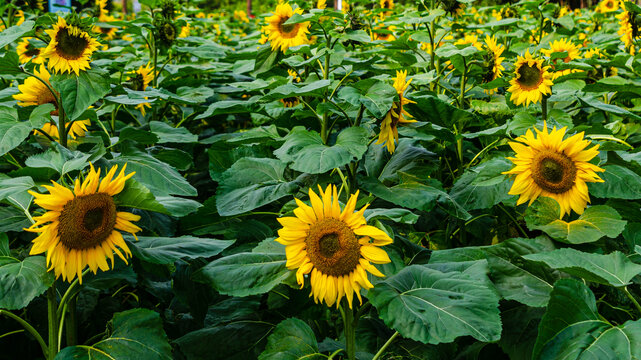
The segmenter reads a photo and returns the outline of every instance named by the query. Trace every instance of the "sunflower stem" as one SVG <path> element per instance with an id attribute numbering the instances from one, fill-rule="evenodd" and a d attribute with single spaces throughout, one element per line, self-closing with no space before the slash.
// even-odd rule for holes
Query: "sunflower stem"
<path id="1" fill-rule="evenodd" d="M 56 294 L 55 281 L 47 291 L 48 315 L 48 359 L 53 360 L 58 352 L 58 318 L 56 312 Z"/>
<path id="2" fill-rule="evenodd" d="M 542 109 L 542 116 L 544 121 L 547 121 L 547 96 L 545 95 L 542 96 L 542 101 L 541 105 Z"/>
<path id="3" fill-rule="evenodd" d="M 66 346 L 72 346 L 77 344 L 77 322 L 76 297 L 73 297 L 68 303 L 68 314 L 66 330 Z"/>
<path id="4" fill-rule="evenodd" d="M 48 348 L 46 344 L 41 336 L 35 328 L 25 320 L 9 311 L 0 309 L 0 314 L 10 318 L 17 322 L 34 337 L 41 347 L 43 354 L 46 358 L 48 354 Z"/>
<path id="5" fill-rule="evenodd" d="M 629 291 L 627 288 L 627 286 L 623 286 L 625 287 L 622 287 L 622 290 L 635 306 L 638 312 L 641 314 L 641 306 L 639 303 Z"/>
<path id="6" fill-rule="evenodd" d="M 344 318 L 343 316 L 344 324 L 344 331 L 346 342 L 347 359 L 351 360 L 355 360 L 355 335 L 354 318 L 354 314 L 353 310 L 348 306 L 344 308 Z"/>
<path id="7" fill-rule="evenodd" d="M 387 341 L 379 350 L 372 359 L 372 360 L 376 360 L 379 359 L 384 352 L 395 339 L 397 337 L 400 335 L 398 331 L 396 331 Z"/>

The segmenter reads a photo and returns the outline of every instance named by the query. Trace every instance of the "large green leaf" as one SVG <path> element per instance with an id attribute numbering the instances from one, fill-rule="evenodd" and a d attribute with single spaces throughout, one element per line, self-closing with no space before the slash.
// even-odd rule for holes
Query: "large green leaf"
<path id="1" fill-rule="evenodd" d="M 328 80 L 316 80 L 314 82 L 300 86 L 292 84 L 287 84 L 279 86 L 269 92 L 269 94 L 263 97 L 261 101 L 269 101 L 282 99 L 290 97 L 307 96 L 313 96 L 320 97 L 329 86 L 331 82 Z"/>
<path id="2" fill-rule="evenodd" d="M 602 167 L 606 171 L 602 173 L 597 174 L 605 181 L 601 183 L 588 183 L 590 195 L 602 198 L 635 199 L 641 199 L 641 176 L 629 169 L 618 165 L 607 165 Z"/>
<path id="3" fill-rule="evenodd" d="M 175 128 L 163 122 L 159 121 L 151 121 L 149 124 L 152 133 L 158 136 L 160 143 L 192 143 L 198 141 L 198 136 L 189 132 L 186 128 L 183 127 Z"/>
<path id="4" fill-rule="evenodd" d="M 469 335 L 483 342 L 491 342 L 500 339 L 501 327 L 498 306 L 499 297 L 495 290 L 488 287 L 488 282 L 479 277 L 464 271 L 443 271 L 420 265 L 413 265 L 403 269 L 397 274 L 377 284 L 369 293 L 369 298 L 386 324 L 397 331 L 404 337 L 430 344 L 448 343 L 454 341 L 457 337 Z M 487 279 L 486 274 L 481 275 Z"/>
<path id="5" fill-rule="evenodd" d="M 23 22 L 23 23 L 19 25 L 13 26 L 0 32 L 0 48 L 4 48 L 7 45 L 13 43 L 22 36 L 26 33 L 32 30 L 35 24 L 35 22 L 31 20 L 28 20 Z"/>
<path id="6" fill-rule="evenodd" d="M 353 105 L 358 106 L 362 105 L 367 108 L 374 118 L 378 119 L 382 119 L 391 108 L 397 93 L 393 87 L 387 83 L 377 79 L 364 79 L 350 86 L 343 87 L 339 92 L 338 96 Z"/>
<path id="7" fill-rule="evenodd" d="M 286 257 L 283 245 L 277 244 L 280 252 L 262 252 L 240 253 L 223 257 L 210 263 L 194 273 L 193 279 L 200 282 L 208 283 L 221 294 L 233 296 L 245 296 L 261 294 L 269 291 L 292 274 L 286 267 Z"/>
<path id="8" fill-rule="evenodd" d="M 296 318 L 289 318 L 279 323 L 271 335 L 269 336 L 267 345 L 265 349 L 259 357 L 260 360 L 298 360 L 307 359 L 311 360 L 325 358 L 323 354 L 318 353 L 318 344 L 313 330 L 303 321 Z"/>
<path id="9" fill-rule="evenodd" d="M 618 287 L 629 285 L 633 277 L 641 273 L 641 265 L 634 263 L 626 257 L 623 253 L 616 251 L 606 255 L 588 253 L 568 248 L 564 248 L 549 252 L 525 255 L 526 259 L 545 263 L 552 268 L 561 270 L 569 274 L 583 278 L 585 280 Z"/>
<path id="10" fill-rule="evenodd" d="M 367 143 L 368 139 L 367 132 L 364 128 L 356 127 L 351 127 L 344 130 L 338 135 L 336 142 L 333 146 L 328 146 L 323 143 L 319 134 L 314 131 L 309 131 L 302 127 L 295 127 L 285 139 L 285 143 L 277 150 L 273 152 L 281 161 L 288 163 L 293 163 L 289 166 L 295 170 L 302 172 L 313 174 L 317 174 L 324 173 L 332 169 L 345 165 L 351 161 L 360 159 L 367 149 Z"/>
<path id="11" fill-rule="evenodd" d="M 627 222 L 621 219 L 621 216 L 611 207 L 604 205 L 589 206 L 577 220 L 567 222 L 558 218 L 560 211 L 559 204 L 552 198 L 540 197 L 532 206 L 528 207 L 525 217 L 526 223 L 530 230 L 541 230 L 557 240 L 573 244 L 579 244 L 583 243 L 594 242 L 605 236 L 612 238 L 617 237 L 624 229 Z"/>
<path id="12" fill-rule="evenodd" d="M 4 107 L 0 107 L 0 157 L 18 146 L 26 139 L 33 128 L 30 122 L 24 122 L 18 121 L 18 116 L 16 110 L 14 109 Z"/>
<path id="13" fill-rule="evenodd" d="M 163 328 L 162 320 L 157 312 L 146 309 L 138 308 L 114 314 L 108 328 L 111 332 L 107 338 L 89 346 L 73 346 L 65 348 L 56 356 L 55 360 L 88 359 L 106 360 L 123 359 L 172 359 L 172 352 Z"/>
<path id="14" fill-rule="evenodd" d="M 601 359 L 605 360 L 614 359 L 620 360 L 637 359 L 641 357 L 641 349 L 638 345 L 641 341 L 641 321 L 627 321 L 622 325 L 614 326 L 603 320 L 598 313 L 594 295 L 587 286 L 580 282 L 572 279 L 563 279 L 556 282 L 545 314 L 539 326 L 539 332 L 533 352 L 532 359 Z"/>
<path id="15" fill-rule="evenodd" d="M 453 124 L 459 127 L 459 125 L 475 119 L 476 117 L 471 113 L 460 109 L 432 95 L 412 96 L 412 100 L 416 101 L 416 104 L 408 104 L 407 107 L 408 112 L 421 121 L 446 127 L 451 129 Z"/>
<path id="16" fill-rule="evenodd" d="M 160 161 L 149 155 L 142 153 L 135 153 L 137 154 L 120 156 L 111 161 L 111 163 L 120 165 L 121 167 L 127 164 L 127 170 L 136 172 L 133 178 L 148 188 L 154 195 L 172 195 L 193 196 L 197 196 L 197 190 L 182 176 L 177 171 L 167 164 Z"/>
<path id="17" fill-rule="evenodd" d="M 67 116 L 68 121 L 76 120 L 87 108 L 97 101 L 103 98 L 110 90 L 109 74 L 103 70 L 98 70 L 98 68 L 92 68 L 92 69 L 80 72 L 79 77 L 72 73 L 52 75 L 50 81 L 53 88 L 61 94 L 62 106 Z"/>
<path id="18" fill-rule="evenodd" d="M 92 156 L 78 151 L 71 151 L 59 145 L 54 145 L 47 151 L 43 153 L 30 156 L 24 163 L 28 166 L 38 168 L 51 168 L 57 172 L 62 176 L 72 171 L 84 169 L 88 164 L 88 159 Z"/>
<path id="19" fill-rule="evenodd" d="M 47 272 L 44 256 L 30 256 L 21 261 L 12 257 L 6 256 L 0 256 L 0 295 L 0 308 L 11 310 L 21 309 L 25 307 L 36 297 L 43 293 L 50 287 L 54 280 L 54 274 Z"/>
<path id="20" fill-rule="evenodd" d="M 168 264 L 180 259 L 195 259 L 199 257 L 211 257 L 217 255 L 225 249 L 233 244 L 235 240 L 220 240 L 208 238 L 200 238 L 189 236 L 183 236 L 174 238 L 162 237 L 145 237 L 139 236 L 138 241 L 134 241 L 132 237 L 126 237 L 129 243 L 132 251 L 135 256 L 148 262 L 159 264 Z"/>
<path id="21" fill-rule="evenodd" d="M 143 185 L 139 183 L 134 179 L 128 179 L 122 192 L 116 195 L 115 201 L 118 206 L 128 207 L 161 213 L 166 214 L 170 214 L 168 210 L 163 205 L 159 203 L 151 192 Z"/>
<path id="22" fill-rule="evenodd" d="M 360 181 L 362 188 L 372 193 L 376 196 L 382 199 L 404 207 L 425 211 L 430 211 L 438 204 L 443 205 L 446 211 L 455 216 L 462 219 L 468 219 L 472 216 L 464 209 L 445 192 L 435 187 L 416 182 L 409 182 L 400 184 L 390 187 L 384 185 L 376 179 L 372 178 L 366 178 Z"/>
<path id="23" fill-rule="evenodd" d="M 287 181 L 284 176 L 286 165 L 277 159 L 247 157 L 239 160 L 223 174 L 223 178 L 217 190 L 216 206 L 220 215 L 229 216 L 240 214 L 257 208 L 277 200 L 285 196 L 293 194 L 298 191 L 299 185 L 298 181 Z"/>
<path id="24" fill-rule="evenodd" d="M 503 157 L 496 157 L 477 166 L 466 171 L 456 182 L 450 192 L 450 196 L 465 209 L 469 211 L 472 210 L 489 208 L 509 198 L 509 191 L 511 184 L 502 173 L 511 168 L 511 162 Z"/>

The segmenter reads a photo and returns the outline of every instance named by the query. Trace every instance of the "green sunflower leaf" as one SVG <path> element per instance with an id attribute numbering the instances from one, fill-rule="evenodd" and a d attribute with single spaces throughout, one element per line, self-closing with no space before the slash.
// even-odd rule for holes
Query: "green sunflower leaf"
<path id="1" fill-rule="evenodd" d="M 589 194 L 596 197 L 608 199 L 608 198 L 627 199 L 631 200 L 636 199 L 641 199 L 641 176 L 628 168 L 618 165 L 608 165 L 601 167 L 606 171 L 602 173 L 596 173 L 605 181 L 600 183 L 588 183 Z"/>
<path id="2" fill-rule="evenodd" d="M 195 259 L 199 257 L 207 258 L 215 256 L 234 243 L 234 240 L 220 240 L 209 238 L 201 238 L 190 236 L 183 236 L 174 238 L 164 237 L 147 237 L 139 236 L 136 242 L 132 236 L 125 237 L 131 246 L 132 253 L 137 257 L 151 263 L 160 264 L 169 264 L 180 259 Z"/>
<path id="3" fill-rule="evenodd" d="M 28 32 L 32 30 L 35 24 L 35 22 L 31 20 L 26 20 L 22 24 L 13 26 L 0 32 L 0 48 L 4 48 L 7 45 L 13 43 L 18 39 Z"/>
<path id="4" fill-rule="evenodd" d="M 641 265 L 636 264 L 629 260 L 626 255 L 618 251 L 613 252 L 607 255 L 587 253 L 569 248 L 564 248 L 549 252 L 533 254 L 529 254 L 522 256 L 526 259 L 545 263 L 552 268 L 560 270 L 572 275 L 580 277 L 588 281 L 619 287 L 629 285 L 633 277 L 641 273 Z"/>
<path id="5" fill-rule="evenodd" d="M 641 357 L 641 349 L 638 345 L 641 341 L 641 320 L 633 321 L 628 321 L 621 325 L 614 326 L 602 319 L 598 312 L 594 295 L 588 287 L 582 283 L 573 279 L 561 279 L 555 283 L 546 312 L 540 322 L 538 336 L 533 350 L 532 359 L 616 359 L 620 360 L 637 359 Z"/>
<path id="6" fill-rule="evenodd" d="M 50 82 L 53 88 L 61 94 L 62 105 L 67 117 L 67 121 L 72 121 L 77 119 L 90 106 L 110 92 L 110 79 L 107 72 L 98 68 L 93 68 L 86 71 L 81 71 L 79 77 L 72 73 L 68 74 L 52 74 L 50 78 Z"/>
<path id="7" fill-rule="evenodd" d="M 501 323 L 498 307 L 499 296 L 492 287 L 486 273 L 487 266 L 463 265 L 434 264 L 426 266 L 414 265 L 405 268 L 397 274 L 378 283 L 368 294 L 369 299 L 376 308 L 385 323 L 404 337 L 430 344 L 449 343 L 461 336 L 471 336 L 483 342 L 491 342 L 500 339 Z"/>
<path id="8" fill-rule="evenodd" d="M 72 360 L 97 359 L 102 360 L 125 359 L 172 359 L 172 351 L 163 327 L 162 321 L 158 313 L 151 310 L 138 308 L 114 314 L 113 318 L 110 322 L 108 328 L 110 332 L 109 337 L 92 345 L 74 346 L 65 348 L 54 358 L 58 360 Z"/>
<path id="9" fill-rule="evenodd" d="M 18 115 L 16 110 L 8 107 L 0 107 L 0 157 L 20 145 L 29 135 L 33 128 L 30 122 L 22 121 L 18 121 Z"/>
<path id="10" fill-rule="evenodd" d="M 577 244 L 594 242 L 605 236 L 612 238 L 616 237 L 623 232 L 627 221 L 621 220 L 621 216 L 611 207 L 604 205 L 589 206 L 578 219 L 569 222 L 559 219 L 560 209 L 559 204 L 553 199 L 545 197 L 540 197 L 526 210 L 525 219 L 527 226 L 530 230 L 542 230 L 556 240 L 572 244 Z"/>
<path id="11" fill-rule="evenodd" d="M 289 318 L 279 323 L 273 332 L 268 338 L 268 342 L 266 348 L 259 357 L 259 360 L 292 360 L 309 359 L 309 360 L 325 358 L 325 355 L 318 353 L 318 345 L 315 334 L 308 324 L 303 321 L 296 318 Z"/>
<path id="12" fill-rule="evenodd" d="M 45 262 L 45 257 L 41 256 L 30 256 L 21 261 L 12 257 L 6 256 L 0 256 L 0 295 L 0 308 L 11 310 L 21 309 L 25 307 L 36 297 L 42 294 L 53 284 L 54 278 L 53 273 L 47 272 L 47 268 Z"/>

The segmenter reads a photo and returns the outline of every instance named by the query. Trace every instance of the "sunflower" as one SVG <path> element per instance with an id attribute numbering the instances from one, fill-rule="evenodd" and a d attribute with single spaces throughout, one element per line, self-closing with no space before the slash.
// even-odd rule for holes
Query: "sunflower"
<path id="1" fill-rule="evenodd" d="M 324 9 L 327 7 L 326 2 L 326 0 L 318 0 L 316 6 L 316 8 L 323 10 Z"/>
<path id="2" fill-rule="evenodd" d="M 289 76 L 291 77 L 293 81 L 297 82 L 301 82 L 301 79 L 299 75 L 296 71 L 292 69 L 288 69 L 287 71 Z"/>
<path id="3" fill-rule="evenodd" d="M 94 26 L 93 29 L 94 32 L 99 33 L 104 35 L 106 40 L 110 40 L 114 38 L 116 33 L 117 29 L 116 27 L 106 27 Z M 104 23 L 116 21 L 115 17 L 108 15 L 102 15 L 102 13 L 98 19 L 99 22 L 104 22 Z"/>
<path id="4" fill-rule="evenodd" d="M 591 49 L 587 49 L 583 55 L 583 57 L 587 59 L 592 58 L 602 58 L 606 57 L 606 53 L 601 49 L 597 47 Z"/>
<path id="5" fill-rule="evenodd" d="M 485 41 L 487 49 L 487 53 L 485 57 L 484 62 L 485 68 L 483 76 L 483 80 L 486 84 L 502 76 L 502 71 L 505 70 L 502 64 L 504 58 L 501 56 L 504 50 L 505 49 L 503 45 L 498 45 L 495 37 L 486 36 Z M 488 89 L 484 91 L 489 94 L 492 94 L 496 91 L 493 89 Z"/>
<path id="6" fill-rule="evenodd" d="M 464 38 L 458 39 L 455 43 L 454 41 L 454 45 L 471 45 L 478 49 L 478 50 L 482 50 L 483 48 L 482 44 L 478 41 L 478 36 L 473 34 L 468 34 L 464 35 Z"/>
<path id="7" fill-rule="evenodd" d="M 43 48 L 36 47 L 33 43 L 37 39 L 29 37 L 25 37 L 18 45 L 16 51 L 19 56 L 19 60 L 22 64 L 26 63 L 30 61 L 34 64 L 41 64 L 45 61 L 41 56 L 41 52 Z"/>
<path id="8" fill-rule="evenodd" d="M 384 29 L 381 24 L 381 26 L 377 28 L 371 36 L 372 40 L 392 41 L 396 40 L 394 33 L 396 29 L 396 25 L 391 25 L 386 28 L 388 29 Z M 379 30 L 381 30 L 384 32 L 379 32 Z"/>
<path id="9" fill-rule="evenodd" d="M 530 53 L 526 51 L 525 57 L 519 56 L 515 65 L 514 77 L 510 82 L 511 86 L 508 90 L 511 94 L 510 100 L 519 105 L 526 103 L 526 106 L 532 102 L 537 103 L 542 100 L 542 95 L 547 95 L 551 93 L 551 86 L 553 83 L 551 79 L 552 75 L 547 71 L 550 66 L 543 66 L 543 59 L 534 59 Z"/>
<path id="10" fill-rule="evenodd" d="M 636 15 L 627 11 L 628 10 L 624 10 L 620 14 L 616 15 L 616 18 L 619 19 L 619 29 L 617 33 L 624 44 L 625 48 L 629 50 L 630 54 L 634 55 L 635 53 L 634 40 L 641 38 L 641 32 L 639 28 L 638 23 L 635 21 Z"/>
<path id="11" fill-rule="evenodd" d="M 444 0 L 442 3 L 443 7 L 443 11 L 444 10 L 449 13 L 455 17 L 462 16 L 466 7 L 467 6 L 463 3 L 456 0 Z"/>
<path id="12" fill-rule="evenodd" d="M 233 18 L 241 22 L 249 22 L 248 16 L 247 15 L 245 11 L 241 10 L 235 10 L 233 14 Z"/>
<path id="13" fill-rule="evenodd" d="M 265 29 L 271 44 L 272 50 L 280 49 L 283 52 L 290 47 L 297 46 L 307 43 L 309 41 L 307 37 L 309 22 L 283 25 L 289 18 L 295 14 L 301 14 L 303 13 L 302 9 L 298 8 L 294 10 L 289 3 L 278 4 L 272 16 L 265 19 L 268 23 Z"/>
<path id="14" fill-rule="evenodd" d="M 122 191 L 126 182 L 134 173 L 125 174 L 126 164 L 115 178 L 117 166 L 113 166 L 101 181 L 100 178 L 100 168 L 97 172 L 92 166 L 82 185 L 79 179 L 76 179 L 73 191 L 55 182 L 50 186 L 44 186 L 50 194 L 41 194 L 29 191 L 35 198 L 34 202 L 47 211 L 43 215 L 34 217 L 35 222 L 27 231 L 41 233 L 34 241 L 29 254 L 33 255 L 46 252 L 46 260 L 49 270 L 54 269 L 56 277 L 61 277 L 70 283 L 76 276 L 82 284 L 82 271 L 88 265 L 94 275 L 99 267 L 103 271 L 110 270 L 106 258 L 110 258 L 112 269 L 114 264 L 114 251 L 124 262 L 131 254 L 119 230 L 131 233 L 136 237 L 135 233 L 142 230 L 130 221 L 138 221 L 140 216 L 125 212 L 118 212 L 113 197 Z"/>
<path id="15" fill-rule="evenodd" d="M 596 12 L 605 13 L 616 11 L 619 9 L 619 4 L 617 0 L 602 0 L 598 5 L 595 10 Z"/>
<path id="16" fill-rule="evenodd" d="M 180 32 L 178 36 L 180 38 L 184 38 L 189 36 L 190 35 L 191 27 L 189 23 L 186 23 L 186 25 L 182 27 Z"/>
<path id="17" fill-rule="evenodd" d="M 24 84 L 18 86 L 19 94 L 13 95 L 13 99 L 18 100 L 18 105 L 23 106 L 36 106 L 46 104 L 53 104 L 56 108 L 50 114 L 57 117 L 59 113 L 56 99 L 57 93 L 55 97 L 46 85 L 35 77 L 26 78 Z M 90 125 L 90 120 L 77 120 L 71 123 L 66 123 L 66 128 L 70 137 L 74 139 L 79 136 L 84 136 L 87 130 L 86 126 Z M 56 124 L 50 122 L 43 125 L 41 130 L 50 136 L 55 139 L 59 139 L 59 132 Z M 44 64 L 40 66 L 40 71 L 35 67 L 34 74 L 39 78 L 49 84 L 50 73 L 47 70 Z"/>
<path id="18" fill-rule="evenodd" d="M 109 0 L 96 0 L 96 6 L 98 9 L 98 16 L 96 17 L 106 16 L 108 15 L 107 2 Z"/>
<path id="19" fill-rule="evenodd" d="M 405 124 L 415 122 L 403 107 L 407 104 L 416 103 L 404 97 L 405 92 L 412 80 L 406 81 L 407 71 L 396 71 L 396 75 L 393 86 L 396 90 L 400 100 L 394 102 L 391 109 L 390 109 L 381 123 L 381 129 L 379 134 L 379 138 L 376 144 L 386 144 L 389 153 L 393 153 L 395 150 L 395 141 L 398 141 L 398 133 L 397 126 Z"/>
<path id="20" fill-rule="evenodd" d="M 515 157 L 509 158 L 516 166 L 503 174 L 517 175 L 509 193 L 511 195 L 519 195 L 517 206 L 529 200 L 529 205 L 540 196 L 553 198 L 560 204 L 560 218 L 574 210 L 578 214 L 582 214 L 585 208 L 590 201 L 586 182 L 604 182 L 595 172 L 604 172 L 602 168 L 588 162 L 599 154 L 599 144 L 587 149 L 590 144 L 590 140 L 585 140 L 583 131 L 564 140 L 566 128 L 558 129 L 554 128 L 548 134 L 547 125 L 544 121 L 543 130 L 534 129 L 537 134 L 536 138 L 530 129 L 525 134 L 509 144 L 516 153 Z"/>
<path id="21" fill-rule="evenodd" d="M 579 48 L 581 47 L 574 44 L 564 38 L 564 39 L 554 41 L 549 43 L 550 49 L 541 49 L 541 51 L 545 56 L 550 57 L 554 53 L 567 53 L 568 55 L 562 59 L 565 64 L 573 60 L 581 58 L 579 54 Z M 552 76 L 552 81 L 562 76 L 572 73 L 580 71 L 576 69 L 564 69 L 566 70 L 555 71 Z M 552 63 L 555 64 L 559 59 L 552 59 Z M 551 66 L 554 68 L 554 65 Z"/>
<path id="22" fill-rule="evenodd" d="M 351 309 L 354 293 L 362 304 L 360 290 L 372 288 L 367 272 L 379 277 L 385 276 L 371 263 L 380 264 L 389 263 L 390 260 L 386 252 L 378 247 L 390 244 L 394 241 L 383 231 L 375 227 L 367 225 L 363 214 L 368 205 L 355 212 L 358 193 L 352 194 L 341 212 L 336 186 L 329 185 L 324 192 L 319 186 L 320 197 L 310 188 L 309 195 L 312 207 L 295 198 L 298 207 L 294 211 L 295 217 L 285 217 L 277 219 L 283 228 L 277 231 L 279 236 L 276 241 L 286 246 L 287 268 L 297 270 L 296 277 L 301 289 L 304 285 L 304 275 L 310 274 L 311 292 L 316 303 L 324 301 L 330 308 L 334 303 L 338 306 L 342 297 L 346 297 Z"/>
<path id="23" fill-rule="evenodd" d="M 285 108 L 291 108 L 296 106 L 300 104 L 300 100 L 296 97 L 291 97 L 287 98 L 284 98 L 280 100 L 283 104 Z"/>
<path id="24" fill-rule="evenodd" d="M 90 68 L 89 62 L 92 54 L 100 44 L 86 32 L 76 26 L 67 24 L 64 18 L 58 16 L 58 21 L 51 30 L 45 30 L 51 39 L 49 44 L 42 53 L 41 56 L 48 59 L 48 66 L 55 72 L 75 72 L 78 76 L 80 70 L 85 70 Z"/>
<path id="25" fill-rule="evenodd" d="M 140 66 L 137 70 L 133 71 L 132 75 L 128 79 L 129 83 L 129 87 L 133 90 L 138 91 L 144 91 L 154 79 L 153 69 L 149 63 L 145 66 Z"/>

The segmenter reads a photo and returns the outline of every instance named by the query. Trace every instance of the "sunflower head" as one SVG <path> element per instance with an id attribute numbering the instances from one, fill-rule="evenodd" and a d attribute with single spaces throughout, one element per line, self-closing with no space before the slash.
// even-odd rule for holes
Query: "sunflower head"
<path id="1" fill-rule="evenodd" d="M 30 61 L 34 64 L 41 64 L 45 61 L 40 55 L 43 49 L 44 48 L 34 45 L 37 43 L 41 43 L 40 41 L 30 37 L 25 37 L 18 45 L 16 49 L 17 55 L 18 53 L 20 63 L 26 63 Z"/>
<path id="2" fill-rule="evenodd" d="M 566 52 L 568 54 L 564 59 L 563 57 L 563 62 L 567 63 L 573 60 L 580 58 L 579 49 L 581 47 L 574 44 L 566 38 L 561 39 L 553 41 L 549 43 L 549 49 L 541 49 L 541 52 L 545 55 L 549 57 L 554 53 L 562 53 Z M 554 59 L 555 63 L 558 59 Z"/>
<path id="3" fill-rule="evenodd" d="M 516 8 L 508 4 L 500 10 L 501 17 L 504 18 L 517 18 L 518 16 L 518 12 Z"/>
<path id="4" fill-rule="evenodd" d="M 617 0 L 602 0 L 598 5 L 596 9 L 597 12 L 606 13 L 616 11 L 619 9 L 619 1 Z"/>
<path id="5" fill-rule="evenodd" d="M 321 9 L 321 10 L 326 8 L 327 7 L 326 0 L 317 0 L 316 7 L 316 8 Z"/>
<path id="6" fill-rule="evenodd" d="M 166 19 L 171 20 L 175 19 L 176 15 L 176 10 L 178 6 L 175 0 L 162 0 L 159 5 L 161 16 Z"/>
<path id="7" fill-rule="evenodd" d="M 158 34 L 158 37 L 162 45 L 166 47 L 170 47 L 173 43 L 177 37 L 179 33 L 177 29 L 175 24 L 170 20 L 162 19 L 156 26 Z"/>
<path id="8" fill-rule="evenodd" d="M 57 72 L 75 72 L 78 76 L 80 70 L 85 70 L 90 67 L 89 63 L 92 53 L 97 49 L 100 44 L 92 37 L 88 33 L 78 19 L 72 14 L 69 24 L 63 17 L 58 17 L 58 20 L 51 30 L 45 30 L 51 39 L 47 47 L 42 53 L 43 58 L 49 59 L 48 62 L 49 68 Z"/>
<path id="9" fill-rule="evenodd" d="M 300 104 L 300 100 L 296 97 L 287 97 L 289 98 L 284 98 L 280 100 L 283 104 L 285 108 L 291 108 L 296 106 Z"/>
<path id="10" fill-rule="evenodd" d="M 298 8 L 294 10 L 289 3 L 280 3 L 276 8 L 272 16 L 266 18 L 268 25 L 264 28 L 267 34 L 273 50 L 279 49 L 283 52 L 290 47 L 297 46 L 310 42 L 307 37 L 309 24 L 308 22 L 293 24 L 284 24 L 295 14 L 303 14 L 302 9 Z"/>
<path id="11" fill-rule="evenodd" d="M 500 77 L 504 68 L 502 64 L 504 58 L 501 56 L 504 50 L 504 46 L 497 44 L 496 38 L 493 35 L 492 37 L 486 36 L 485 41 L 485 48 L 486 52 L 483 58 L 483 71 L 482 78 L 485 83 L 492 81 Z"/>
<path id="12" fill-rule="evenodd" d="M 32 9 L 37 9 L 41 11 L 44 11 L 44 0 L 24 0 L 24 3 L 27 8 Z"/>
<path id="13" fill-rule="evenodd" d="M 354 293 L 362 304 L 360 290 L 374 287 L 368 279 L 368 272 L 379 277 L 385 276 L 371 263 L 382 264 L 390 262 L 389 255 L 379 247 L 392 243 L 392 239 L 383 231 L 375 227 L 367 225 L 363 214 L 368 205 L 355 212 L 358 193 L 351 195 L 342 211 L 340 206 L 336 186 L 329 185 L 324 191 L 319 187 L 319 196 L 310 188 L 309 193 L 311 206 L 295 198 L 298 207 L 294 211 L 294 217 L 285 217 L 277 219 L 283 228 L 278 231 L 279 236 L 276 241 L 286 246 L 287 265 L 288 269 L 298 269 L 296 273 L 297 282 L 302 289 L 307 273 L 311 284 L 311 294 L 316 302 L 325 302 L 328 306 L 339 305 L 341 299 L 345 296 L 351 309 Z"/>
<path id="14" fill-rule="evenodd" d="M 524 56 L 519 56 L 515 65 L 514 77 L 510 82 L 511 86 L 508 90 L 511 94 L 511 99 L 516 105 L 520 105 L 524 103 L 528 105 L 532 102 L 537 103 L 541 100 L 543 95 L 548 95 L 551 93 L 552 79 L 552 74 L 548 72 L 549 66 L 543 66 L 543 59 L 534 59 L 528 50 Z"/>
<path id="15" fill-rule="evenodd" d="M 412 80 L 406 80 L 407 76 L 407 70 L 403 71 L 396 71 L 396 76 L 393 85 L 399 97 L 399 100 L 394 102 L 391 109 L 386 114 L 381 123 L 381 127 L 378 140 L 375 144 L 384 144 L 387 148 L 389 153 L 393 153 L 395 150 L 395 143 L 399 140 L 397 127 L 417 121 L 411 118 L 413 117 L 404 109 L 405 105 L 415 102 L 404 97 L 404 94 Z"/>
<path id="16" fill-rule="evenodd" d="M 442 2 L 443 10 L 444 10 L 448 13 L 456 17 L 463 15 L 465 10 L 466 6 L 464 3 L 460 2 L 457 0 L 445 0 Z"/>
<path id="17" fill-rule="evenodd" d="M 584 133 L 578 133 L 564 140 L 566 128 L 558 129 L 554 128 L 549 133 L 545 121 L 542 130 L 535 129 L 536 137 L 530 129 L 525 134 L 509 144 L 516 153 L 515 157 L 509 158 L 516 167 L 504 173 L 516 176 L 509 194 L 514 195 L 520 195 L 516 205 L 529 201 L 529 205 L 540 196 L 554 198 L 559 204 L 561 209 L 560 218 L 574 210 L 578 214 L 582 214 L 589 201 L 587 182 L 604 182 L 596 173 L 605 171 L 589 161 L 599 154 L 598 145 L 586 149 L 590 144 L 590 140 L 584 140 Z"/>
<path id="18" fill-rule="evenodd" d="M 137 70 L 133 71 L 131 75 L 128 80 L 128 87 L 133 90 L 138 91 L 144 91 L 150 84 L 154 77 L 152 68 L 149 63 L 145 66 L 140 66 Z"/>
<path id="19" fill-rule="evenodd" d="M 70 283 L 77 275 L 82 284 L 82 272 L 87 265 L 95 275 L 99 267 L 103 271 L 110 270 L 106 258 L 110 259 L 112 269 L 114 264 L 114 251 L 124 262 L 131 254 L 119 230 L 134 234 L 142 229 L 130 222 L 139 220 L 140 216 L 125 212 L 118 212 L 114 197 L 124 189 L 125 183 L 134 173 L 125 174 L 126 164 L 116 177 L 117 166 L 113 166 L 101 181 L 100 170 L 96 171 L 92 166 L 84 181 L 76 179 L 73 190 L 53 182 L 53 186 L 43 186 L 50 194 L 30 193 L 35 199 L 35 203 L 47 211 L 43 215 L 34 217 L 35 223 L 25 231 L 40 233 L 29 253 L 33 255 L 46 252 L 46 260 L 49 270 L 54 270 L 56 277 L 61 277 Z"/>

